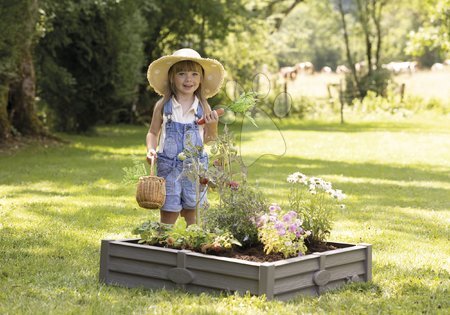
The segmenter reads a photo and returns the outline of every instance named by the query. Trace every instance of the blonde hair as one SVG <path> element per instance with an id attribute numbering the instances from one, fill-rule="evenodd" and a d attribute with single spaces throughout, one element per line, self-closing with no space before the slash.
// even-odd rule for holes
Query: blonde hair
<path id="1" fill-rule="evenodd" d="M 178 62 L 171 66 L 168 72 L 168 88 L 166 92 L 162 98 L 157 102 L 156 106 L 162 108 L 159 108 L 162 115 L 164 104 L 174 95 L 176 95 L 176 89 L 174 79 L 175 75 L 180 72 L 194 71 L 200 73 L 200 84 L 198 88 L 194 93 L 199 100 L 205 114 L 210 113 L 211 109 L 209 104 L 204 96 L 203 89 L 202 85 L 204 77 L 204 71 L 200 64 L 194 61 L 188 60 L 184 60 Z"/>

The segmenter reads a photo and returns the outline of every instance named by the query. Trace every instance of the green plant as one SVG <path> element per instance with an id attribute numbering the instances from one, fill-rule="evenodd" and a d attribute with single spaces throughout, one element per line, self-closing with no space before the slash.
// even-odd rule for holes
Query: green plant
<path id="1" fill-rule="evenodd" d="M 180 218 L 172 225 L 149 221 L 134 229 L 133 234 L 140 235 L 141 239 L 138 243 L 163 246 L 179 249 L 188 249 L 198 251 L 205 253 L 210 252 L 220 252 L 231 249 L 233 245 L 241 246 L 240 242 L 235 239 L 231 233 L 222 231 L 217 229 L 212 232 L 204 229 L 196 224 L 187 225 L 186 221 L 182 218 Z"/>
<path id="2" fill-rule="evenodd" d="M 257 94 L 253 92 L 244 92 L 234 101 L 230 103 L 225 107 L 229 110 L 230 110 L 235 113 L 239 113 L 245 115 L 257 128 L 257 125 L 250 113 L 251 109 L 255 107 L 257 99 Z"/>
<path id="3" fill-rule="evenodd" d="M 306 237 L 310 235 L 310 231 L 304 230 L 302 226 L 302 220 L 297 217 L 297 213 L 295 211 L 283 212 L 277 204 L 272 204 L 269 208 L 269 214 L 263 214 L 256 219 L 256 225 L 258 229 L 258 237 L 264 245 L 264 250 L 266 254 L 275 253 L 282 253 L 285 258 L 304 255 L 307 249 L 304 241 Z"/>
<path id="4" fill-rule="evenodd" d="M 122 181 L 125 184 L 133 184 L 137 183 L 140 177 L 149 175 L 149 172 L 147 168 L 145 163 L 141 161 L 142 160 L 136 157 L 133 157 L 133 165 L 129 167 L 125 167 L 123 168 L 122 169 L 124 173 Z"/>
<path id="5" fill-rule="evenodd" d="M 245 246 L 249 246 L 258 242 L 258 233 L 257 228 L 254 223 L 256 217 L 260 214 L 267 208 L 267 204 L 264 195 L 259 191 L 247 185 L 241 185 L 237 188 L 231 187 L 222 190 L 220 197 L 222 202 L 217 206 L 209 208 L 204 214 L 204 220 L 207 227 L 211 228 L 216 227 L 220 229 L 229 231 Z"/>
<path id="6" fill-rule="evenodd" d="M 305 229 L 311 231 L 311 233 L 306 240 L 313 244 L 324 242 L 331 231 L 334 213 L 334 209 L 336 202 L 340 201 L 346 197 L 341 190 L 333 189 L 332 184 L 318 177 L 308 177 L 300 172 L 296 172 L 287 176 L 287 181 L 291 184 L 289 196 L 289 205 L 291 209 L 297 212 L 303 221 L 303 225 Z M 341 209 L 346 205 L 340 204 Z"/>
<path id="7" fill-rule="evenodd" d="M 219 197 L 219 203 L 217 207 L 210 208 L 204 214 L 205 223 L 208 227 L 212 228 L 216 227 L 221 229 L 230 231 L 236 238 L 246 246 L 253 244 L 257 242 L 257 230 L 254 224 L 255 217 L 261 213 L 267 206 L 265 199 L 262 193 L 255 189 L 247 185 L 247 170 L 240 157 L 236 148 L 233 133 L 225 126 L 222 134 L 213 145 L 211 149 L 214 161 L 208 175 L 211 183 L 216 187 Z"/>

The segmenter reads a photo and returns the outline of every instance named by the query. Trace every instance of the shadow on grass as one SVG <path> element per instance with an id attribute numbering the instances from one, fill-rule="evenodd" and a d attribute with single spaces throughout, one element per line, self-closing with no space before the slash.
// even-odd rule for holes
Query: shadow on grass
<path id="1" fill-rule="evenodd" d="M 240 134 L 241 140 L 245 141 L 245 134 L 248 133 L 258 132 L 272 130 L 281 131 L 306 131 L 329 132 L 355 133 L 360 132 L 404 132 L 413 133 L 418 132 L 423 133 L 424 129 L 429 129 L 435 133 L 450 133 L 450 129 L 440 126 L 433 125 L 432 122 L 425 124 L 423 123 L 419 125 L 414 122 L 408 121 L 388 122 L 384 121 L 362 122 L 353 122 L 342 124 L 338 122 L 308 121 L 292 118 L 285 119 L 257 120 L 258 127 L 253 127 L 249 125 L 245 125 L 245 133 L 241 134 L 243 127 L 243 123 L 240 121 L 228 126 L 230 130 L 237 135 Z"/>

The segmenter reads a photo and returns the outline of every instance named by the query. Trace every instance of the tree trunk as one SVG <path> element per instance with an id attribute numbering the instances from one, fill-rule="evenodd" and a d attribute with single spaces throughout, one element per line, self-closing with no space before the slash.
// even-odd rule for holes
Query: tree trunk
<path id="1" fill-rule="evenodd" d="M 382 39 L 381 22 L 382 10 L 385 3 L 384 1 L 374 1 L 373 6 L 372 15 L 372 19 L 375 25 L 376 31 L 376 36 L 377 40 L 376 45 L 376 51 L 375 55 L 376 59 L 376 67 L 378 70 L 381 66 L 381 55 Z"/>
<path id="2" fill-rule="evenodd" d="M 0 143 L 1 143 L 11 138 L 11 125 L 8 118 L 7 108 L 8 100 L 8 88 L 5 86 L 0 86 Z"/>
<path id="3" fill-rule="evenodd" d="M 356 71 L 355 64 L 351 55 L 349 40 L 349 39 L 343 6 L 342 1 L 343 0 L 339 0 L 338 5 L 341 17 L 341 19 L 343 30 L 344 39 L 345 43 L 347 59 L 351 70 L 353 79 L 359 93 L 358 97 L 361 97 L 361 85 L 358 77 Z"/>
<path id="4" fill-rule="evenodd" d="M 22 134 L 27 135 L 45 135 L 46 133 L 44 128 L 37 115 L 35 104 L 35 85 L 36 81 L 33 62 L 30 50 L 29 48 L 24 51 L 19 69 L 19 79 L 10 85 L 9 98 L 11 109 L 9 113 L 9 119 L 14 128 Z"/>
<path id="5" fill-rule="evenodd" d="M 11 82 L 9 87 L 8 110 L 9 121 L 14 128 L 22 134 L 34 136 L 48 135 L 38 117 L 35 106 L 36 79 L 34 69 L 32 54 L 32 40 L 35 35 L 35 26 L 37 18 L 37 0 L 29 0 L 26 10 L 29 11 L 24 14 L 24 25 L 25 39 L 22 43 L 18 43 L 21 47 L 16 73 L 16 79 Z"/>
<path id="6" fill-rule="evenodd" d="M 361 3 L 361 0 L 358 0 L 357 3 L 358 6 L 360 23 L 364 33 L 365 38 L 366 52 L 368 72 L 368 76 L 370 76 L 372 72 L 372 47 L 370 27 L 370 23 L 369 14 L 370 10 L 369 5 L 370 7 L 370 2 L 365 0 L 364 3 L 365 4 Z"/>

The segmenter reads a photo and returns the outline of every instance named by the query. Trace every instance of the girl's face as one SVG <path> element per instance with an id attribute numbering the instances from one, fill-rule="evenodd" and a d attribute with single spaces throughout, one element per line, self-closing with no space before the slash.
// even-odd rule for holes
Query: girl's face
<path id="1" fill-rule="evenodd" d="M 175 87 L 177 92 L 178 93 L 186 95 L 192 95 L 199 88 L 200 84 L 200 80 L 201 76 L 199 72 L 195 71 L 182 71 L 175 73 L 174 80 Z"/>
<path id="2" fill-rule="evenodd" d="M 169 75 L 170 87 L 172 93 L 175 94 L 193 95 L 201 86 L 203 71 L 202 67 L 198 63 L 191 61 L 180 61 L 172 66 L 169 71 Z"/>

